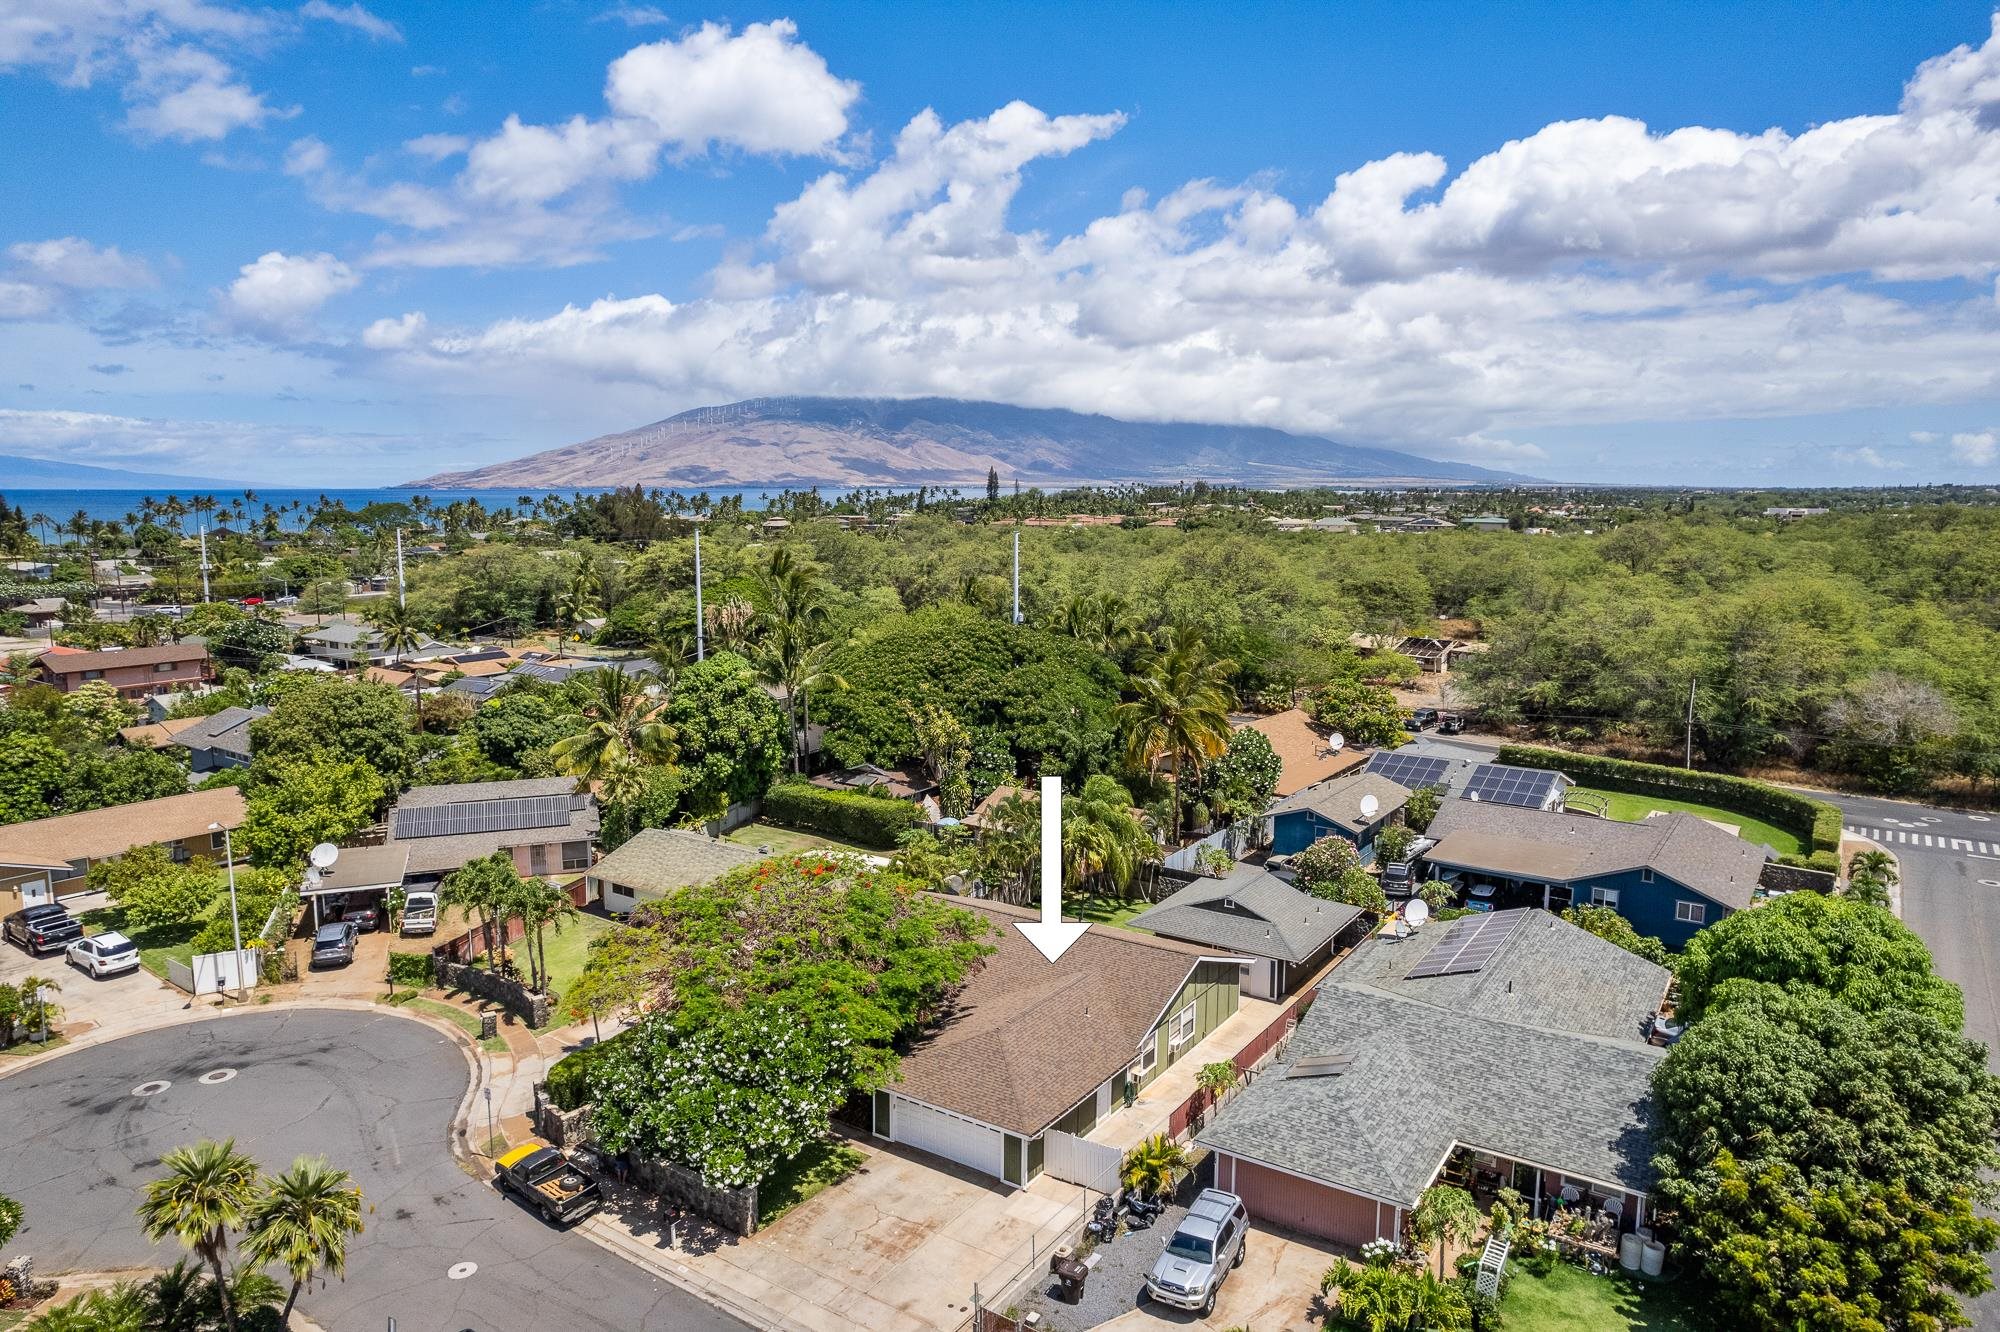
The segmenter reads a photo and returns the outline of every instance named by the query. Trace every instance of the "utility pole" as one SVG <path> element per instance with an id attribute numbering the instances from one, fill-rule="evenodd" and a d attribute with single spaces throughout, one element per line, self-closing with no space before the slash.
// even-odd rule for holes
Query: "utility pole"
<path id="1" fill-rule="evenodd" d="M 396 531 L 396 564 L 398 595 L 398 604 L 401 608 L 405 603 L 405 586 L 402 530 L 400 526 Z"/>
<path id="2" fill-rule="evenodd" d="M 224 838 L 231 912 L 232 934 L 234 947 L 233 966 L 239 1003 L 247 1002 L 247 991 L 244 984 L 242 950 L 232 839 L 228 828 L 217 821 L 208 826 L 211 832 L 220 831 Z"/>
<path id="3" fill-rule="evenodd" d="M 1013 534 L 1012 612 L 1012 623 L 1019 625 L 1022 621 L 1019 599 L 1020 583 L 1020 536 L 1018 529 Z"/>
<path id="4" fill-rule="evenodd" d="M 206 547 L 206 526 L 205 519 L 198 532 L 200 544 L 200 562 L 203 592 L 203 601 L 207 603 L 210 599 L 209 564 Z"/>
<path id="5" fill-rule="evenodd" d="M 1686 745 L 1684 766 L 1692 770 L 1692 733 L 1696 696 L 1696 679 L 1691 677 L 1686 720 Z"/>
<path id="6" fill-rule="evenodd" d="M 694 584 L 696 607 L 696 642 L 698 662 L 705 660 L 705 641 L 704 614 L 702 594 L 702 567 L 701 558 L 700 527 L 697 523 L 694 533 Z"/>

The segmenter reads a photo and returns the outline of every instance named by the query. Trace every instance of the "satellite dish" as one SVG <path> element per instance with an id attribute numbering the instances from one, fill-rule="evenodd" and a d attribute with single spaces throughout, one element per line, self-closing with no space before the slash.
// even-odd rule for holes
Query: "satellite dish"
<path id="1" fill-rule="evenodd" d="M 1332 752 L 1339 752 L 1344 748 L 1345 740 L 1343 733 L 1336 732 L 1331 735 L 1328 744 Z"/>
<path id="2" fill-rule="evenodd" d="M 1372 819 L 1379 809 L 1379 800 L 1375 795 L 1369 794 L 1362 797 L 1359 803 L 1359 811 L 1363 817 Z"/>
<path id="3" fill-rule="evenodd" d="M 323 842 L 314 846 L 309 853 L 309 860 L 313 867 L 323 871 L 332 867 L 338 857 L 338 848 L 330 842 Z"/>
<path id="4" fill-rule="evenodd" d="M 1481 797 L 1479 793 L 1475 791 L 1470 791 L 1466 793 L 1465 798 L 1475 803 L 1480 801 Z"/>
<path id="5" fill-rule="evenodd" d="M 1430 909 L 1422 899 L 1413 899 L 1404 907 L 1403 918 L 1412 927 L 1419 927 L 1429 919 Z"/>

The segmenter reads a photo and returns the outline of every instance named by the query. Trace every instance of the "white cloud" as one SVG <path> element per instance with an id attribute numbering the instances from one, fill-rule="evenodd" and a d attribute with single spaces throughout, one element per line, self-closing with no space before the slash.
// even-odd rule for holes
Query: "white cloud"
<path id="1" fill-rule="evenodd" d="M 131 102 L 124 125 L 141 139 L 172 139 L 188 143 L 221 140 L 236 129 L 258 125 L 273 116 L 284 118 L 297 113 L 296 108 L 282 110 L 271 107 L 264 98 L 239 79 L 228 63 L 209 52 L 192 46 L 158 46 L 144 40 L 135 46 L 135 74 L 125 93 Z"/>
<path id="2" fill-rule="evenodd" d="M 406 152 L 429 161 L 436 162 L 463 154 L 470 148 L 472 141 L 468 136 L 443 133 L 431 133 L 406 140 L 403 146 Z"/>
<path id="3" fill-rule="evenodd" d="M 53 311 L 58 303 L 57 294 L 47 287 L 32 283 L 0 279 L 0 320 L 36 319 Z"/>
<path id="4" fill-rule="evenodd" d="M 737 35 L 724 25 L 707 23 L 681 39 L 656 42 L 633 49 L 610 65 L 605 98 L 617 114 L 649 124 L 658 141 L 680 152 L 698 154 L 717 144 L 759 154 L 830 155 L 847 130 L 849 109 L 860 96 L 860 84 L 833 77 L 822 57 L 797 40 L 796 23 L 782 19 L 748 25 Z"/>
<path id="5" fill-rule="evenodd" d="M 11 245 L 6 253 L 26 272 L 47 283 L 75 290 L 114 289 L 151 286 L 156 280 L 145 261 L 124 255 L 116 246 L 99 247 L 82 238 L 71 236 L 35 242 L 22 242 Z"/>
<path id="6" fill-rule="evenodd" d="M 427 321 L 423 312 L 408 312 L 399 317 L 385 317 L 370 324 L 362 333 L 362 345 L 372 350 L 397 350 L 413 346 L 426 331 Z"/>
<path id="7" fill-rule="evenodd" d="M 1990 430 L 1956 433 L 1951 437 L 1950 452 L 1956 461 L 1973 466 L 1986 466 L 1992 464 L 2000 453 L 2000 431 Z"/>
<path id="8" fill-rule="evenodd" d="M 597 14 L 592 22 L 617 21 L 629 27 L 654 26 L 668 23 L 672 20 L 665 11 L 650 5 L 622 5 Z"/>
<path id="9" fill-rule="evenodd" d="M 299 11 L 302 17 L 325 21 L 357 31 L 375 40 L 400 43 L 404 40 L 402 32 L 394 23 L 379 17 L 359 3 L 337 5 L 325 0 L 308 0 Z"/>
<path id="10" fill-rule="evenodd" d="M 1832 456 L 1836 461 L 1852 465 L 1858 465 L 1874 470 L 1902 470 L 1905 466 L 1904 462 L 1884 456 L 1879 450 L 1872 446 L 1859 446 L 1834 450 Z"/>
<path id="11" fill-rule="evenodd" d="M 1935 443 L 1939 438 L 1937 434 L 1933 432 L 1920 430 L 1909 433 L 1908 437 L 1911 442 L 1921 445 L 1927 445 Z"/>
<path id="12" fill-rule="evenodd" d="M 291 256 L 274 250 L 243 266 L 221 299 L 225 310 L 236 322 L 273 330 L 296 330 L 329 300 L 359 285 L 360 277 L 345 264 L 327 253 Z"/>

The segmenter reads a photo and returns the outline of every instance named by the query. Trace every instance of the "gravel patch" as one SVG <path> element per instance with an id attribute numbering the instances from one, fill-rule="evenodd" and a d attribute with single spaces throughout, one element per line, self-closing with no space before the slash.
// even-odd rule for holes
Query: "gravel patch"
<path id="1" fill-rule="evenodd" d="M 1143 1304 L 1166 1316 L 1195 1322 L 1195 1315 L 1157 1304 L 1143 1296 L 1144 1280 L 1191 1203 L 1205 1185 L 1205 1171 L 1197 1171 L 1197 1177 L 1184 1180 L 1174 1202 L 1148 1228 L 1138 1231 L 1121 1231 L 1113 1240 L 1094 1249 L 1099 1260 L 1086 1279 L 1081 1300 L 1073 1306 L 1057 1297 L 1059 1282 L 1045 1271 L 1030 1294 L 1019 1300 L 1020 1312 L 1039 1311 L 1043 1326 L 1055 1332 L 1086 1332 Z"/>

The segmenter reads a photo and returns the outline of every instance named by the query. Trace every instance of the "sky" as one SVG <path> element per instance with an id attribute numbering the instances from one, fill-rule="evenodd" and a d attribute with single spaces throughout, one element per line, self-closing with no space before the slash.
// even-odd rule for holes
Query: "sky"
<path id="1" fill-rule="evenodd" d="M 715 10 L 568 0 L 474 5 L 196 0 L 0 0 L 0 452 L 285 486 L 387 485 L 638 426 L 693 406 L 772 394 L 964 397 L 1148 419 L 1261 424 L 1562 480 L 1737 485 L 2000 482 L 2000 25 L 1989 3 L 1300 4 L 834 3 Z"/>

